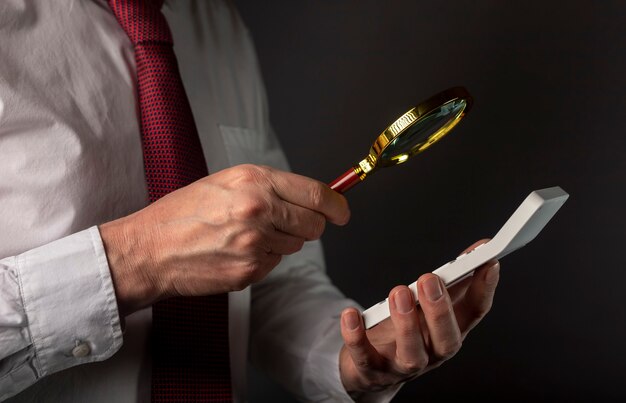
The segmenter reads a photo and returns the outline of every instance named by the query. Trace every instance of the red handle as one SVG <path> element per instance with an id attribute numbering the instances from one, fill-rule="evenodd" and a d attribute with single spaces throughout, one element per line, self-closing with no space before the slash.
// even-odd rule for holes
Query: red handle
<path id="1" fill-rule="evenodd" d="M 330 186 L 330 188 L 340 193 L 344 193 L 358 183 L 361 182 L 360 176 L 356 172 L 354 168 L 351 168 L 328 185 Z"/>

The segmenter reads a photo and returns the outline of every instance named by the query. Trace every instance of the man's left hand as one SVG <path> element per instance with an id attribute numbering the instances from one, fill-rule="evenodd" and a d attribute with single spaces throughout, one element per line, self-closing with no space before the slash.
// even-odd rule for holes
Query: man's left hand
<path id="1" fill-rule="evenodd" d="M 378 391 L 414 378 L 440 365 L 458 352 L 466 335 L 490 311 L 499 277 L 499 263 L 493 260 L 477 269 L 473 275 L 447 290 L 440 278 L 430 272 L 418 278 L 418 294 L 420 298 L 420 307 L 416 306 L 412 293 L 406 286 L 396 286 L 389 295 L 390 318 L 366 331 L 360 314 L 355 308 L 347 308 L 342 312 L 341 331 L 345 343 L 340 354 L 340 369 L 341 379 L 346 390 L 353 395 L 363 392 Z M 469 247 L 466 251 L 474 248 L 486 240 L 482 240 Z"/>

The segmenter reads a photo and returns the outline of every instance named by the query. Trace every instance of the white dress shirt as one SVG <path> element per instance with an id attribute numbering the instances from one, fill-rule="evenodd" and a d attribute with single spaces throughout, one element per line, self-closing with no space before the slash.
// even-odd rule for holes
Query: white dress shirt
<path id="1" fill-rule="evenodd" d="M 140 137 L 134 54 L 132 45 L 104 0 L 4 0 L 0 1 L 0 265 L 0 400 L 27 402 L 127 402 L 150 401 L 150 361 L 148 345 L 151 312 L 148 308 L 127 317 L 123 332 L 107 262 L 97 225 L 142 209 L 147 202 Z M 234 398 L 238 402 L 247 401 L 245 376 L 248 359 L 267 372 L 304 401 L 351 401 L 339 380 L 338 353 L 342 345 L 338 317 L 344 307 L 357 305 L 334 288 L 325 273 L 321 243 L 311 241 L 298 253 L 284 258 L 265 280 L 244 291 L 230 294 L 230 355 Z M 223 1 L 173 0 L 163 9 L 171 28 L 181 72 L 200 135 L 210 173 L 244 162 L 264 164 L 287 170 L 287 161 L 270 127 L 266 97 L 251 38 L 231 3 Z M 394 391 L 369 395 L 363 400 L 388 401 Z"/>

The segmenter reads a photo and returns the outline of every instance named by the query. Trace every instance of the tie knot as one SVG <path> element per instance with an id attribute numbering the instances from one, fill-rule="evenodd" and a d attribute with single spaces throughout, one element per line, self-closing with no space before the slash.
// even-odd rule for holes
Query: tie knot
<path id="1" fill-rule="evenodd" d="M 119 23 L 135 46 L 141 43 L 148 42 L 161 42 L 172 43 L 172 37 L 166 20 L 160 10 L 164 0 L 108 0 L 109 5 Z"/>

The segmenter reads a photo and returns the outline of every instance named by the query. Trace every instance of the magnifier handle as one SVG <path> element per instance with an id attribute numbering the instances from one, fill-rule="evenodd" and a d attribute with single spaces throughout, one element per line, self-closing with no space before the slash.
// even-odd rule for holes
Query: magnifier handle
<path id="1" fill-rule="evenodd" d="M 354 167 L 352 167 L 339 177 L 329 184 L 330 188 L 340 193 L 344 193 L 351 188 L 357 184 L 361 182 L 361 177 L 357 172 Z"/>

